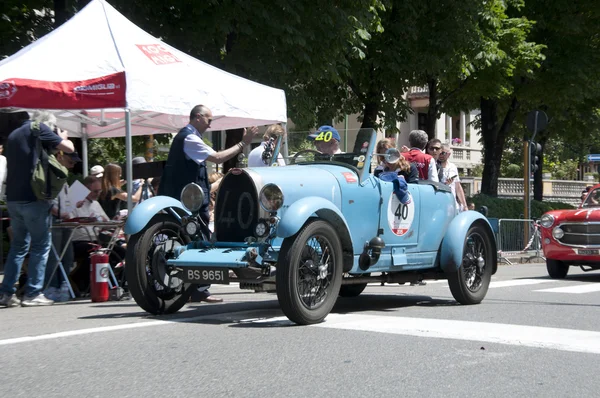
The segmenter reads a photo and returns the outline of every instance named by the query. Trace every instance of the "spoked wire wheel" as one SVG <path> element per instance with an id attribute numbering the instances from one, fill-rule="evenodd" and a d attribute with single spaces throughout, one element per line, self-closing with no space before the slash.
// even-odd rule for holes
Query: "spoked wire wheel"
<path id="1" fill-rule="evenodd" d="M 307 223 L 298 234 L 284 240 L 279 258 L 276 281 L 277 293 L 282 310 L 289 319 L 299 324 L 310 324 L 320 322 L 326 317 L 335 303 L 341 286 L 342 266 L 342 253 L 341 244 L 334 228 L 325 221 L 315 220 Z"/>
<path id="2" fill-rule="evenodd" d="M 456 271 L 448 274 L 448 282 L 454 298 L 462 304 L 476 304 L 481 302 L 485 296 L 489 287 L 494 266 L 493 262 L 495 258 L 493 251 L 495 249 L 489 232 L 479 224 L 475 224 L 469 230 L 465 239 L 463 251 L 463 258 L 460 268 Z"/>
<path id="3" fill-rule="evenodd" d="M 172 217 L 164 214 L 159 214 L 150 221 L 145 229 L 131 237 L 128 244 L 125 269 L 128 283 L 132 296 L 140 307 L 153 314 L 172 313 L 178 311 L 187 301 L 191 292 L 191 284 L 185 284 L 177 277 L 177 273 L 167 264 L 168 259 L 174 257 L 176 248 L 188 244 L 189 239 L 180 226 Z"/>

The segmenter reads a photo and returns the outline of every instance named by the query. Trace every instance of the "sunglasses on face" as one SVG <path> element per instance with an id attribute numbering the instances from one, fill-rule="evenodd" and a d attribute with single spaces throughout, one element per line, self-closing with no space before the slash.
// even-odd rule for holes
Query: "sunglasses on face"
<path id="1" fill-rule="evenodd" d="M 450 152 L 443 151 L 439 154 L 442 155 L 448 155 L 449 153 Z"/>
<path id="2" fill-rule="evenodd" d="M 434 151 L 438 151 L 441 150 L 441 147 L 430 147 L 430 150 Z"/>

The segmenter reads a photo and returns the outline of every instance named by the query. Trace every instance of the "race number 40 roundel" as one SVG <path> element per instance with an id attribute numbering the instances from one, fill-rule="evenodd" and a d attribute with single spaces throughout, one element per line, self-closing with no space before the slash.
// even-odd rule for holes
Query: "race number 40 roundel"
<path id="1" fill-rule="evenodd" d="M 409 198 L 409 202 L 406 204 L 402 204 L 395 194 L 392 193 L 389 200 L 387 213 L 388 223 L 389 227 L 394 234 L 398 236 L 402 236 L 408 232 L 413 222 L 415 211 L 415 206 L 411 195 L 408 192 Z"/>

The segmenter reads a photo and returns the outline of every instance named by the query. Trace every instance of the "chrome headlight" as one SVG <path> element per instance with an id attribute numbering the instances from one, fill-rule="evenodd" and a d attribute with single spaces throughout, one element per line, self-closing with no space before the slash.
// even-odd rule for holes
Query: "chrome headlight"
<path id="1" fill-rule="evenodd" d="M 557 225 L 552 231 L 552 236 L 557 240 L 561 239 L 564 235 L 564 231 L 559 227 Z"/>
<path id="2" fill-rule="evenodd" d="M 193 213 L 198 211 L 202 207 L 204 200 L 204 193 L 201 187 L 195 183 L 191 183 L 186 185 L 183 189 L 181 193 L 181 201 L 184 207 L 188 210 Z"/>
<path id="3" fill-rule="evenodd" d="M 540 219 L 540 223 L 542 227 L 546 228 L 550 228 L 554 223 L 555 219 L 554 216 L 553 216 L 549 214 L 544 214 Z"/>
<path id="4" fill-rule="evenodd" d="M 282 191 L 276 184 L 269 183 L 262 188 L 259 195 L 259 201 L 261 206 L 265 211 L 270 212 L 275 212 L 283 206 L 284 200 L 284 196 Z"/>

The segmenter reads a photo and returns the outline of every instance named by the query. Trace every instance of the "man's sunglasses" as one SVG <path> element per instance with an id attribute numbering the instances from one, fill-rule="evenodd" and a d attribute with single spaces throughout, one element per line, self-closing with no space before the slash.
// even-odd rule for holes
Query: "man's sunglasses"
<path id="1" fill-rule="evenodd" d="M 430 147 L 430 150 L 434 150 L 437 151 L 441 150 L 441 147 Z"/>
<path id="2" fill-rule="evenodd" d="M 450 153 L 446 151 L 443 151 L 439 154 L 442 155 L 447 155 Z"/>

